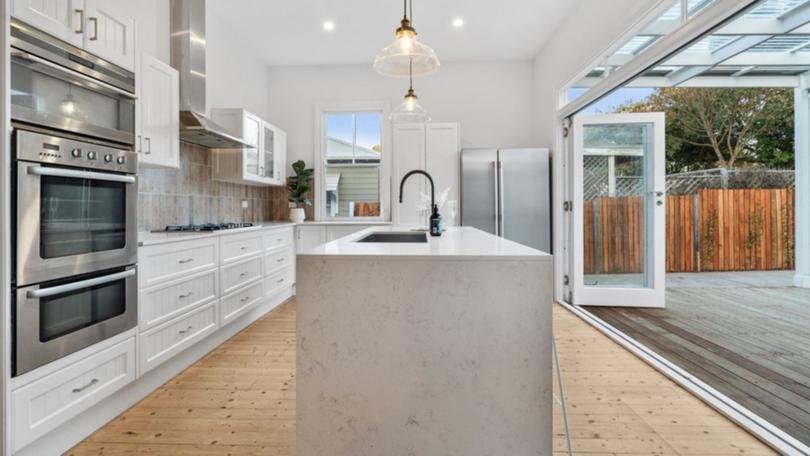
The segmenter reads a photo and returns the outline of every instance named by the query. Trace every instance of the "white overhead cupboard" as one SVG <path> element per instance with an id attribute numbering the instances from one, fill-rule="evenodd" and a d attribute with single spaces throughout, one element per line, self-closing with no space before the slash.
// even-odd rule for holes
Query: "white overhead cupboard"
<path id="1" fill-rule="evenodd" d="M 11 0 L 11 15 L 21 21 L 107 60 L 131 71 L 135 71 L 135 48 L 134 35 L 135 24 L 133 19 L 110 9 L 110 2 L 103 0 Z"/>
<path id="2" fill-rule="evenodd" d="M 137 128 L 136 149 L 139 155 L 139 165 L 144 166 L 179 168 L 179 81 L 178 72 L 169 65 L 148 54 L 142 52 L 137 76 L 138 92 L 136 130 Z"/>
<path id="3" fill-rule="evenodd" d="M 430 196 L 430 189 L 427 179 L 420 175 L 411 176 L 405 185 L 402 204 L 398 202 L 399 185 L 403 176 L 411 170 L 420 169 L 427 171 L 433 177 L 437 199 L 441 192 L 449 188 L 446 201 L 459 200 L 460 126 L 457 122 L 430 122 L 428 123 L 401 123 L 393 125 L 394 173 L 394 184 L 392 199 L 395 203 L 393 212 L 394 222 L 399 225 L 426 226 L 429 215 L 428 210 L 418 208 L 421 199 L 420 192 Z M 453 220 L 448 220 L 447 205 L 442 210 L 447 225 L 452 224 Z"/>
<path id="4" fill-rule="evenodd" d="M 213 150 L 213 176 L 215 180 L 254 185 L 284 185 L 286 181 L 286 133 L 279 128 L 265 121 L 258 116 L 240 108 L 220 108 L 211 110 L 211 120 L 221 125 L 253 147 L 240 149 Z"/>

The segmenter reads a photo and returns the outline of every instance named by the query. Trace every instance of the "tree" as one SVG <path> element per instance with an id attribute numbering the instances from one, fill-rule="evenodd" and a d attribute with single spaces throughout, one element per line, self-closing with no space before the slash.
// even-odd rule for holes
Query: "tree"
<path id="1" fill-rule="evenodd" d="M 791 89 L 761 88 L 660 88 L 644 100 L 616 108 L 620 112 L 666 112 L 668 172 L 677 172 L 714 167 L 730 168 L 751 164 L 773 167 L 790 167 L 793 162 L 793 95 Z"/>

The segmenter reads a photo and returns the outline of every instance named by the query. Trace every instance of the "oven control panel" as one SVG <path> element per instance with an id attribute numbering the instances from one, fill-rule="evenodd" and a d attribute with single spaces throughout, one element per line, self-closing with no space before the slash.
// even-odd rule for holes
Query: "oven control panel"
<path id="1" fill-rule="evenodd" d="M 16 156 L 18 160 L 32 161 L 44 163 L 133 174 L 137 173 L 137 154 L 129 150 L 112 147 L 107 145 L 91 143 L 69 138 L 44 134 L 26 130 L 16 129 Z"/>

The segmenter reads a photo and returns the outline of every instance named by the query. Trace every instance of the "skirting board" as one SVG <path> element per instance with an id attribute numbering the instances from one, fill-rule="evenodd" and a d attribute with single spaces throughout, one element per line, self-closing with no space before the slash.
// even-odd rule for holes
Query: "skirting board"
<path id="1" fill-rule="evenodd" d="M 111 396 L 73 419 L 17 452 L 14 456 L 38 456 L 62 454 L 141 400 L 245 328 L 270 311 L 278 307 L 293 295 L 291 288 L 266 300 L 260 305 L 195 345 L 147 373 Z"/>
<path id="2" fill-rule="evenodd" d="M 810 454 L 810 448 L 717 390 L 661 356 L 584 309 L 562 302 L 558 303 L 657 370 L 725 416 L 782 454 L 799 456 Z"/>
<path id="3" fill-rule="evenodd" d="M 794 277 L 794 286 L 801 288 L 810 288 L 810 275 L 796 274 Z"/>

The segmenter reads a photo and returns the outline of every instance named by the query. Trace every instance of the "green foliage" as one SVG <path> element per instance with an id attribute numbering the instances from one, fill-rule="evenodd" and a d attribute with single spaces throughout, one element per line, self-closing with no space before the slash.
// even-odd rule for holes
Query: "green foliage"
<path id="1" fill-rule="evenodd" d="M 311 181 L 314 171 L 312 168 L 306 168 L 304 160 L 299 160 L 291 164 L 296 176 L 291 176 L 288 180 L 289 197 L 288 200 L 298 206 L 302 205 L 311 206 L 312 202 L 307 196 L 311 189 Z"/>
<path id="2" fill-rule="evenodd" d="M 666 124 L 667 172 L 672 173 L 719 167 L 728 168 L 750 166 L 760 166 L 772 168 L 789 168 L 793 167 L 794 133 L 793 91 L 789 89 L 771 88 L 660 88 L 644 100 L 617 107 L 617 112 L 666 112 Z"/>

